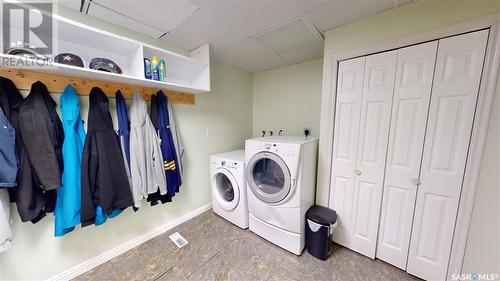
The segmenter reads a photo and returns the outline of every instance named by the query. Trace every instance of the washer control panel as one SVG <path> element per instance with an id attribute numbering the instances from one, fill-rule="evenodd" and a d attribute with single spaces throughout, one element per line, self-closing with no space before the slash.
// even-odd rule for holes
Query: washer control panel
<path id="1" fill-rule="evenodd" d="M 216 166 L 222 167 L 230 169 L 237 169 L 241 164 L 237 163 L 239 162 L 235 162 L 228 160 L 215 160 L 217 161 L 212 161 L 212 164 Z"/>

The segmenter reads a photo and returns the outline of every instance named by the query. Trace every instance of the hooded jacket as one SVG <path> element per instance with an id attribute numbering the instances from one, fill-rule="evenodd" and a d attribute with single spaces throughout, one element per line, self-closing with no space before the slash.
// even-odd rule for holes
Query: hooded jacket
<path id="1" fill-rule="evenodd" d="M 130 109 L 130 118 L 131 122 L 130 141 L 131 173 L 133 185 L 134 206 L 139 208 L 142 204 L 142 199 L 148 197 L 148 194 L 152 194 L 159 191 L 161 195 L 165 195 L 167 191 L 165 173 L 163 169 L 163 160 L 161 152 L 160 143 L 152 123 L 147 112 L 147 105 L 143 97 L 139 93 L 134 93 L 132 103 Z"/>
<path id="2" fill-rule="evenodd" d="M 7 119 L 15 130 L 16 142 L 15 146 L 16 146 L 17 155 L 20 162 L 21 155 L 22 155 L 21 151 L 23 150 L 22 139 L 19 126 L 19 111 L 23 101 L 23 98 L 16 87 L 14 83 L 10 80 L 4 77 L 0 77 L 0 105 Z M 13 202 L 15 201 L 15 194 L 17 187 L 9 189 L 10 200 Z M 17 174 L 17 181 L 19 184 L 19 168 Z"/>
<path id="3" fill-rule="evenodd" d="M 160 90 L 156 96 L 158 115 L 157 120 L 159 128 L 159 134 L 161 141 L 161 147 L 165 172 L 167 181 L 167 196 L 171 198 L 178 192 L 182 181 L 178 167 L 178 160 L 175 145 L 170 127 L 170 123 L 168 111 L 168 98 Z"/>
<path id="4" fill-rule="evenodd" d="M 16 185 L 16 181 L 18 165 L 18 161 L 15 144 L 15 131 L 8 120 L 2 109 L 0 107 L 0 188 L 15 187 Z"/>
<path id="5" fill-rule="evenodd" d="M 61 236 L 73 230 L 76 225 L 80 224 L 81 190 L 81 166 L 83 147 L 85 140 L 85 133 L 82 120 L 80 114 L 80 106 L 78 97 L 76 92 L 72 86 L 68 85 L 65 89 L 60 99 L 60 107 L 65 138 L 63 143 L 62 150 L 64 169 L 62 175 L 62 185 L 57 191 L 57 199 L 54 213 L 55 217 L 55 236 Z"/>
<path id="6" fill-rule="evenodd" d="M 105 214 L 112 214 L 113 210 L 126 208 L 133 205 L 133 201 L 117 134 L 113 128 L 113 124 L 109 110 L 109 100 L 101 89 L 94 87 L 90 93 L 89 99 L 90 103 L 87 127 L 87 137 L 85 141 L 82 162 L 81 201 L 81 220 L 82 226 L 87 226 L 96 222 L 96 208 L 101 207 Z"/>
<path id="7" fill-rule="evenodd" d="M 23 144 L 23 148 L 20 161 L 19 180 L 16 190 L 16 200 L 19 213 L 21 217 L 22 221 L 31 221 L 35 223 L 45 216 L 47 212 L 53 212 L 55 204 L 55 191 L 61 184 L 61 173 L 63 169 L 62 154 L 62 146 L 64 135 L 61 122 L 55 109 L 56 104 L 49 94 L 45 85 L 38 81 L 33 84 L 30 93 L 23 102 L 19 112 L 19 125 Z"/>

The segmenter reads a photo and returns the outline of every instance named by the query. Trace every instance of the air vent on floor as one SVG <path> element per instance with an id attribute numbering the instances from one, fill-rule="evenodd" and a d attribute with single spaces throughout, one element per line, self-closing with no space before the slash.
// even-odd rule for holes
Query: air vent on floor
<path id="1" fill-rule="evenodd" d="M 169 237 L 176 245 L 179 249 L 180 248 L 188 244 L 188 241 L 177 232 L 176 232 L 169 236 Z"/>

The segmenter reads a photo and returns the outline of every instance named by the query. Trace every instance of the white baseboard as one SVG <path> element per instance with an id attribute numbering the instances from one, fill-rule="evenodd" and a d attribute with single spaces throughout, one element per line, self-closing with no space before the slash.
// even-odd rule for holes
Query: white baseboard
<path id="1" fill-rule="evenodd" d="M 48 279 L 51 281 L 63 281 L 70 280 L 102 264 L 153 238 L 158 236 L 175 227 L 199 215 L 212 208 L 211 202 L 198 208 L 174 220 L 159 226 L 148 232 L 118 246 L 78 265 L 63 272 Z"/>

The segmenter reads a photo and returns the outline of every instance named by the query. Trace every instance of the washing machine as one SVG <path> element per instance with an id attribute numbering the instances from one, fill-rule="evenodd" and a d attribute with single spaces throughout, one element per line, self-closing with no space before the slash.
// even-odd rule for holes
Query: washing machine
<path id="1" fill-rule="evenodd" d="M 220 216 L 243 229 L 248 228 L 249 221 L 248 216 L 248 212 L 247 193 L 245 181 L 245 170 L 244 166 L 245 154 L 244 150 L 237 150 L 229 152 L 213 155 L 210 156 L 211 166 L 211 183 L 213 207 L 213 211 Z"/>
<path id="2" fill-rule="evenodd" d="M 276 136 L 250 139 L 245 142 L 245 159 L 249 214 L 249 229 L 253 232 L 275 244 L 297 255 L 301 254 L 305 244 L 305 214 L 309 207 L 313 205 L 315 199 L 318 138 Z"/>

